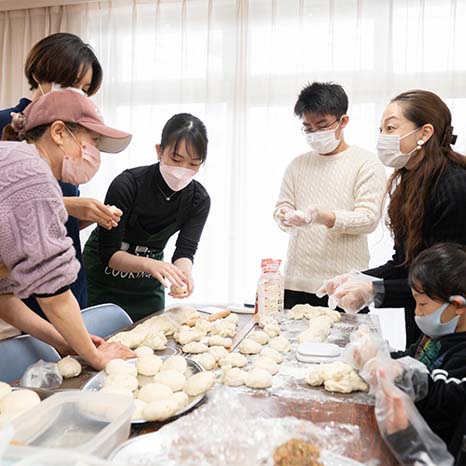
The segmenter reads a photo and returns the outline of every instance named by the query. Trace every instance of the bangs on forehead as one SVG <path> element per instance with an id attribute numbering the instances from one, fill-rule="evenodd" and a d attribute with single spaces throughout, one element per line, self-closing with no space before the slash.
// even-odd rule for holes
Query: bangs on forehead
<path id="1" fill-rule="evenodd" d="M 186 151 L 191 160 L 195 161 L 199 161 L 202 163 L 204 160 L 199 153 L 199 151 L 194 141 L 187 135 L 180 134 L 176 139 L 173 148 L 174 152 L 178 154 L 178 148 L 181 143 L 184 142 Z"/>

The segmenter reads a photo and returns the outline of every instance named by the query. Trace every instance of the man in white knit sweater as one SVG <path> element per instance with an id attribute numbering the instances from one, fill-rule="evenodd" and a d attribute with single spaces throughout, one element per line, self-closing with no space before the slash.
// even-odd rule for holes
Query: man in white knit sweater
<path id="1" fill-rule="evenodd" d="M 314 294 L 325 280 L 352 269 L 363 270 L 368 267 L 369 257 L 367 234 L 375 230 L 380 219 L 386 176 L 384 168 L 376 156 L 362 148 L 348 145 L 344 138 L 344 129 L 348 123 L 348 98 L 343 88 L 335 83 L 315 83 L 305 87 L 300 94 L 294 110 L 303 123 L 303 132 L 312 150 L 294 159 L 288 167 L 283 178 L 279 198 L 274 212 L 274 216 L 280 228 L 290 234 L 285 274 L 285 308 L 291 308 L 296 304 L 327 305 L 327 297 L 319 298 Z"/>

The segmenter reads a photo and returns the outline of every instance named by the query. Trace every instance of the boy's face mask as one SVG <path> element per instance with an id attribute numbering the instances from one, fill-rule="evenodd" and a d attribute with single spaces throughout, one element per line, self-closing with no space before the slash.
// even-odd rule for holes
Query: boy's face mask
<path id="1" fill-rule="evenodd" d="M 441 321 L 442 314 L 451 303 L 446 303 L 429 315 L 416 315 L 415 320 L 417 325 L 424 334 L 432 338 L 437 338 L 454 333 L 458 324 L 460 317 L 459 315 L 453 317 L 450 321 L 443 323 Z M 453 297 L 449 298 L 451 302 Z"/>

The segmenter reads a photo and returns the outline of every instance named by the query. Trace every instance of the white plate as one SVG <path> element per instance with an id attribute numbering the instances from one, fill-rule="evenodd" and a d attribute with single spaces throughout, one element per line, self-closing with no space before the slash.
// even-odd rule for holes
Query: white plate
<path id="1" fill-rule="evenodd" d="M 83 391 L 100 391 L 103 385 L 104 380 L 107 376 L 105 371 L 101 371 L 93 377 L 87 381 L 85 385 L 80 389 Z M 203 394 L 196 397 L 189 397 L 189 403 L 174 415 L 171 419 L 180 415 L 183 414 L 199 404 L 204 398 L 207 394 Z M 185 358 L 188 365 L 188 369 L 194 374 L 205 370 L 196 362 L 190 359 Z M 135 424 L 139 424 L 149 422 L 145 420 L 141 419 L 139 420 L 133 420 L 132 423 Z M 131 359 L 127 361 L 136 364 L 137 359 Z M 161 356 L 162 359 L 166 359 L 171 356 Z"/>
<path id="2" fill-rule="evenodd" d="M 128 466 L 183 466 L 182 464 L 178 464 L 168 458 L 167 452 L 170 447 L 173 436 L 170 432 L 164 431 L 163 429 L 157 432 L 140 436 L 132 439 L 121 445 L 109 458 L 112 463 L 121 464 Z M 326 450 L 321 451 L 321 460 L 325 466 L 363 466 L 361 463 Z"/>

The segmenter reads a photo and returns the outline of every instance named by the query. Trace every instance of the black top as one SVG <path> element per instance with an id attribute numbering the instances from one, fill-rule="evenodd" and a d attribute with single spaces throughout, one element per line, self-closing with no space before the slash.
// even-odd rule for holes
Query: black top
<path id="1" fill-rule="evenodd" d="M 421 337 L 417 343 L 411 346 L 405 351 L 391 353 L 394 359 L 405 356 L 410 356 L 425 364 L 433 377 L 429 381 L 429 387 L 427 396 L 416 403 L 418 409 L 433 431 L 438 435 L 449 445 L 457 428 L 462 412 L 466 405 L 465 391 L 466 383 L 459 383 L 466 379 L 466 332 L 459 332 L 435 339 L 425 336 Z M 455 456 L 458 452 L 458 447 L 450 449 Z M 445 383 L 447 375 L 450 383 Z"/>
<path id="2" fill-rule="evenodd" d="M 439 242 L 455 242 L 466 246 L 466 170 L 454 163 L 450 162 L 427 199 L 424 211 L 425 215 L 423 228 L 424 248 L 426 249 Z M 405 260 L 404 245 L 404 239 L 400 238 L 395 247 L 395 252 L 391 260 L 381 266 L 363 272 L 383 279 L 383 282 L 374 282 L 375 307 L 405 307 L 405 314 L 407 338 L 407 344 L 413 344 L 421 334 L 414 321 L 414 312 L 415 304 L 408 281 L 409 268 L 400 264 Z M 416 211 L 411 214 L 416 215 Z"/>
<path id="3" fill-rule="evenodd" d="M 172 262 L 179 258 L 187 258 L 193 260 L 200 238 L 210 210 L 210 198 L 204 187 L 195 180 L 182 190 L 178 192 L 172 191 L 165 182 L 160 172 L 159 163 L 153 165 L 134 168 L 126 170 L 113 180 L 109 188 L 105 201 L 107 205 L 114 205 L 123 211 L 123 215 L 117 227 L 109 231 L 99 227 L 99 255 L 104 264 L 108 264 L 113 254 L 119 250 L 123 241 L 133 244 L 131 236 L 131 228 L 135 221 L 149 234 L 155 234 L 172 224 L 181 218 L 175 252 L 172 258 Z M 150 248 L 160 249 L 160 244 L 145 244 Z"/>
<path id="4" fill-rule="evenodd" d="M 444 440 L 449 451 L 456 459 L 455 466 L 466 466 L 466 379 L 459 379 L 442 370 L 435 370 L 429 380 L 429 388 L 428 395 L 422 400 L 416 403 L 419 410 L 427 422 L 430 428 Z M 411 425 L 406 429 L 391 435 L 386 436 L 387 443 L 397 452 L 403 466 L 413 466 L 426 463 L 422 462 L 417 463 L 425 454 L 425 442 L 429 440 L 425 438 Z"/>
<path id="5" fill-rule="evenodd" d="M 72 239 L 76 253 L 76 257 L 81 265 L 76 281 L 71 285 L 71 289 L 79 304 L 81 309 L 87 306 L 87 290 L 86 277 L 82 261 L 79 220 L 70 215 L 65 225 L 67 231 L 67 235 Z M 27 106 L 31 103 L 30 99 L 22 98 L 16 106 L 8 109 L 0 110 L 0 134 L 5 126 L 11 123 L 11 112 L 23 112 Z M 65 197 L 79 197 L 79 188 L 71 184 L 59 181 L 59 184 Z M 34 296 L 30 298 L 23 300 L 32 310 L 43 317 L 45 317 Z"/>

